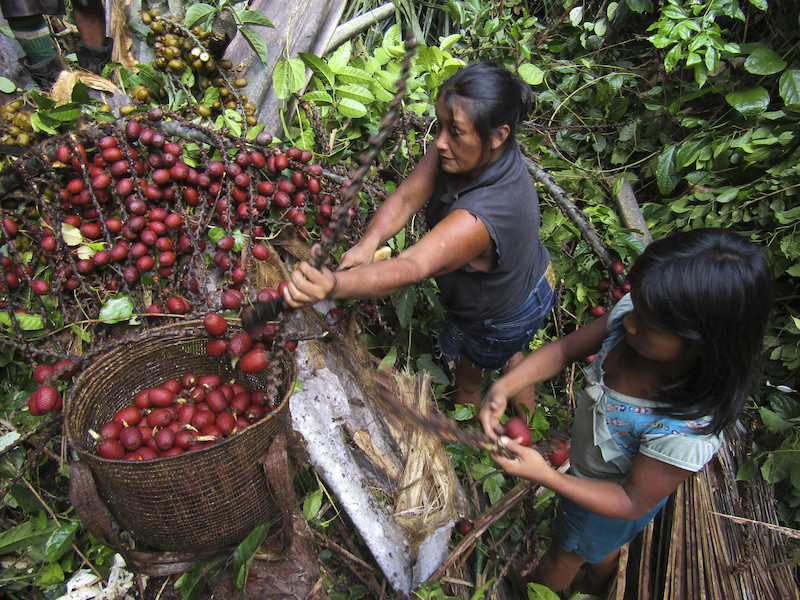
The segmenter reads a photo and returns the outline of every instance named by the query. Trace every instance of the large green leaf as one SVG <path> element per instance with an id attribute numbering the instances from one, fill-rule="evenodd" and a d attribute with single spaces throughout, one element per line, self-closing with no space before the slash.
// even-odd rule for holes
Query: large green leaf
<path id="1" fill-rule="evenodd" d="M 336 106 L 339 112 L 346 117 L 351 118 L 359 118 L 364 116 L 368 113 L 366 107 L 360 102 L 354 99 L 345 97 L 340 99 Z"/>
<path id="2" fill-rule="evenodd" d="M 335 70 L 337 80 L 346 83 L 365 84 L 363 85 L 369 84 L 372 80 L 372 75 L 365 70 L 346 65 Z"/>
<path id="3" fill-rule="evenodd" d="M 242 22 L 246 24 L 274 28 L 274 25 L 270 19 L 260 12 L 252 10 L 244 10 L 239 15 Z"/>
<path id="4" fill-rule="evenodd" d="M 119 296 L 106 302 L 101 309 L 99 315 L 100 319 L 110 324 L 117 323 L 128 319 L 133 316 L 133 304 L 128 296 Z"/>
<path id="5" fill-rule="evenodd" d="M 268 67 L 267 60 L 268 62 L 268 49 L 266 43 L 262 37 L 247 25 L 243 25 L 238 29 L 259 57 L 264 66 Z"/>
<path id="6" fill-rule="evenodd" d="M 656 173 L 658 187 L 661 194 L 666 195 L 670 193 L 674 189 L 678 182 L 678 178 L 675 167 L 675 158 L 676 146 L 671 144 L 664 149 L 658 157 Z"/>
<path id="7" fill-rule="evenodd" d="M 248 535 L 237 547 L 233 555 L 234 583 L 237 589 L 242 589 L 245 587 L 250 566 L 257 552 L 269 533 L 270 523 L 255 527 Z"/>
<path id="8" fill-rule="evenodd" d="M 788 64 L 774 51 L 763 46 L 759 46 L 749 55 L 744 64 L 745 69 L 750 73 L 757 75 L 771 75 L 782 71 Z"/>
<path id="9" fill-rule="evenodd" d="M 49 562 L 54 562 L 60 559 L 70 547 L 76 536 L 79 525 L 78 521 L 74 521 L 61 526 L 52 533 L 45 545 L 45 559 Z"/>
<path id="10" fill-rule="evenodd" d="M 769 93 L 765 88 L 759 86 L 741 91 L 728 93 L 725 97 L 726 101 L 734 108 L 744 116 L 757 116 L 766 111 L 769 105 L 770 98 Z"/>
<path id="11" fill-rule="evenodd" d="M 531 85 L 539 85 L 544 81 L 545 73 L 538 67 L 529 63 L 523 63 L 518 69 L 518 74 L 525 82 Z"/>
<path id="12" fill-rule="evenodd" d="M 301 52 L 297 54 L 319 79 L 324 80 L 328 86 L 333 86 L 335 82 L 335 76 L 333 72 L 325 61 L 313 54 L 305 52 Z"/>
<path id="13" fill-rule="evenodd" d="M 277 63 L 273 72 L 273 88 L 277 97 L 284 100 L 299 91 L 303 86 L 305 82 L 305 64 L 300 58 L 292 58 Z"/>
<path id="14" fill-rule="evenodd" d="M 17 312 L 15 315 L 20 328 L 24 331 L 35 331 L 43 328 L 43 319 L 41 315 Z M 0 324 L 11 327 L 11 318 L 8 312 L 0 312 Z"/>
<path id="15" fill-rule="evenodd" d="M 788 107 L 800 108 L 800 70 L 792 69 L 784 72 L 779 79 L 779 93 L 785 104 Z"/>
<path id="16" fill-rule="evenodd" d="M 362 85 L 354 84 L 344 84 L 336 88 L 336 93 L 343 98 L 351 98 L 365 105 L 372 103 L 375 99 L 375 98 L 368 88 Z"/>
<path id="17" fill-rule="evenodd" d="M 194 3 L 186 10 L 184 18 L 184 24 L 188 27 L 192 27 L 197 23 L 205 20 L 218 11 L 218 9 L 208 4 L 202 3 Z"/>
<path id="18" fill-rule="evenodd" d="M 413 288 L 409 288 L 402 291 L 397 294 L 397 309 L 398 317 L 401 327 L 406 328 L 410 323 L 417 297 L 416 292 Z"/>

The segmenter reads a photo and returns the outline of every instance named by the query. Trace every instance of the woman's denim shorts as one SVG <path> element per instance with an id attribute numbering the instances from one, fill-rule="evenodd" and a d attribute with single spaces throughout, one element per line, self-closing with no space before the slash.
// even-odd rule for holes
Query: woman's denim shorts
<path id="1" fill-rule="evenodd" d="M 441 354 L 449 359 L 464 356 L 480 367 L 489 370 L 501 369 L 515 353 L 525 350 L 551 310 L 555 301 L 555 294 L 544 274 L 523 305 L 511 315 L 477 322 L 470 322 L 457 319 L 452 320 L 439 335 L 438 341 Z"/>
<path id="2" fill-rule="evenodd" d="M 590 564 L 599 563 L 610 554 L 631 541 L 651 522 L 667 501 L 668 497 L 663 499 L 657 506 L 648 513 L 634 521 L 628 521 L 609 518 L 598 515 L 563 497 L 559 497 L 559 502 L 554 527 L 559 543 L 564 551 L 576 553 Z"/>

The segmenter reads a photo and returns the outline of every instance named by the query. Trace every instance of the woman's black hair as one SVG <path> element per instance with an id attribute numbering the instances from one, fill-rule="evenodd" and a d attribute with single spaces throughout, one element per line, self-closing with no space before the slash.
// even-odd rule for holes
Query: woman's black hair
<path id="1" fill-rule="evenodd" d="M 504 152 L 514 146 L 517 126 L 525 119 L 530 108 L 531 98 L 531 88 L 520 77 L 493 63 L 484 61 L 472 64 L 458 71 L 442 84 L 438 93 L 438 98 L 443 99 L 451 115 L 453 108 L 453 97 L 457 96 L 468 101 L 462 106 L 470 117 L 479 136 L 486 156 L 490 153 L 491 137 L 498 128 L 507 124 L 511 130 L 504 144 Z"/>
<path id="2" fill-rule="evenodd" d="M 700 431 L 719 433 L 737 419 L 759 375 L 764 335 L 772 305 L 773 279 L 769 263 L 762 249 L 730 230 L 709 228 L 676 233 L 649 245 L 629 270 L 629 279 L 635 306 L 648 320 L 681 338 L 687 348 L 697 348 L 696 362 L 690 373 L 661 390 L 655 399 L 670 405 L 669 414 L 684 419 L 695 419 L 708 415 L 711 421 Z"/>

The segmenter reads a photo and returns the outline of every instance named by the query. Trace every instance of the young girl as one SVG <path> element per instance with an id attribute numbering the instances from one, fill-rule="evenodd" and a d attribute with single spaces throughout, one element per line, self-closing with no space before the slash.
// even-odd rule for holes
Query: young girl
<path id="1" fill-rule="evenodd" d="M 529 110 L 531 87 L 508 70 L 483 61 L 459 70 L 440 87 L 436 106 L 437 130 L 435 141 L 411 173 L 376 211 L 362 239 L 343 255 L 338 271 L 316 270 L 307 262 L 299 263 L 284 294 L 288 304 L 295 307 L 313 304 L 321 299 L 371 298 L 392 294 L 434 276 L 451 320 L 438 338 L 442 354 L 456 363 L 454 403 L 480 405 L 482 386 L 490 372 L 522 359 L 522 353 L 552 308 L 554 296 L 549 254 L 539 238 L 540 211 L 537 193 L 515 139 L 516 128 Z M 390 260 L 372 263 L 375 250 L 398 233 L 412 216 L 424 208 L 429 231 L 412 246 Z M 518 391 L 512 403 L 534 409 L 532 389 Z"/>
<path id="2" fill-rule="evenodd" d="M 703 468 L 719 448 L 723 429 L 735 422 L 758 375 L 758 366 L 772 295 L 772 279 L 769 265 L 761 250 L 732 232 L 716 228 L 678 233 L 651 244 L 635 262 L 628 275 L 632 290 L 606 316 L 530 354 L 489 389 L 479 416 L 487 434 L 517 454 L 515 459 L 492 456 L 508 474 L 526 478 L 555 491 L 560 497 L 553 542 L 532 577 L 557 592 L 570 585 L 587 593 L 602 593 L 615 570 L 620 547 L 631 541 L 654 517 L 670 495 L 687 477 Z M 507 438 L 499 421 L 506 408 L 507 398 L 523 387 L 552 378 L 570 364 L 597 352 L 597 358 L 586 370 L 587 382 L 575 411 L 570 454 L 572 474 L 562 474 L 550 467 L 539 452 Z"/>

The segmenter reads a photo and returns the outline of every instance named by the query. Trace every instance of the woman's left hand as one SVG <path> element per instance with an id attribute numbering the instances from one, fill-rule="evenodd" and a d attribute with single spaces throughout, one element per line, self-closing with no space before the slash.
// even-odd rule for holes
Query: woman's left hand
<path id="1" fill-rule="evenodd" d="M 504 471 L 510 475 L 527 479 L 540 484 L 543 477 L 552 470 L 542 454 L 536 450 L 520 444 L 518 440 L 513 440 L 505 436 L 500 436 L 497 442 L 518 456 L 514 458 L 507 458 L 498 454 L 492 454 L 491 457 Z"/>
<path id="2" fill-rule="evenodd" d="M 318 301 L 329 297 L 336 287 L 336 275 L 327 268 L 316 269 L 308 261 L 302 261 L 295 267 L 284 293 L 284 298 L 289 306 L 296 308 L 312 305 Z"/>

